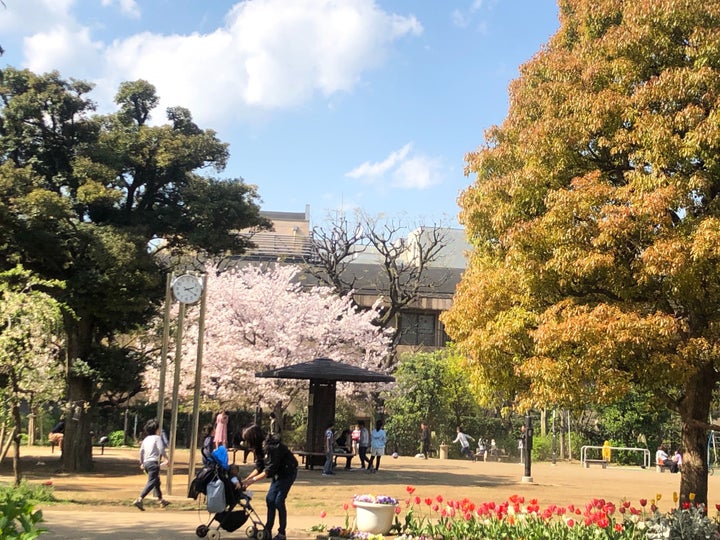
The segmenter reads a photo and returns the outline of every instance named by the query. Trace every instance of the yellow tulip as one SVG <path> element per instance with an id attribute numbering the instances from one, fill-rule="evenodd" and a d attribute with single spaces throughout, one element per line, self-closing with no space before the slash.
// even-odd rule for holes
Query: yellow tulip
<path id="1" fill-rule="evenodd" d="M 673 502 L 676 503 L 678 502 L 679 498 L 678 494 L 677 492 L 673 492 Z"/>
<path id="2" fill-rule="evenodd" d="M 662 494 L 661 493 L 657 493 L 656 496 L 656 501 L 660 501 L 662 497 Z"/>
<path id="3" fill-rule="evenodd" d="M 689 497 L 688 495 L 690 501 L 694 501 L 695 499 L 695 495 L 696 497 L 695 493 L 689 493 Z"/>

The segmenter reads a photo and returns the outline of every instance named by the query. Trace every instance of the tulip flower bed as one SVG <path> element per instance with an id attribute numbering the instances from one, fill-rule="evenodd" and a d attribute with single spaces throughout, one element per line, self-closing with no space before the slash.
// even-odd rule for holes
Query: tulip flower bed
<path id="1" fill-rule="evenodd" d="M 473 539 L 502 540 L 518 538 L 552 540 L 632 540 L 719 539 L 718 518 L 709 518 L 703 505 L 690 501 L 666 513 L 660 511 L 655 503 L 661 499 L 661 493 L 653 500 L 640 499 L 637 504 L 627 501 L 616 503 L 600 499 L 594 499 L 583 505 L 555 506 L 541 507 L 536 499 L 527 500 L 518 494 L 501 503 L 492 502 L 474 503 L 468 500 L 446 500 L 440 495 L 433 497 L 422 497 L 415 494 L 415 488 L 407 486 L 408 497 L 398 509 L 391 534 L 398 540 L 458 540 Z M 383 540 L 383 536 L 357 532 L 348 527 L 349 518 L 348 514 L 349 504 L 343 504 L 346 514 L 345 528 L 336 527 L 328 529 L 327 538 L 345 538 L 375 540 Z M 677 504 L 677 494 L 673 494 L 674 503 Z"/>

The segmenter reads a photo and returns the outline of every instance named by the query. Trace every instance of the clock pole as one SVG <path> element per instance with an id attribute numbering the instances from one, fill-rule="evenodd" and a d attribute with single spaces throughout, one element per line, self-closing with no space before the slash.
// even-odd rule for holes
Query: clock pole
<path id="1" fill-rule="evenodd" d="M 172 297 L 171 284 L 174 277 L 173 272 L 168 272 L 166 279 L 166 288 L 164 312 L 163 332 L 161 346 L 161 360 L 159 378 L 158 403 L 157 406 L 157 417 L 159 425 L 159 431 L 162 435 L 163 430 L 165 387 L 165 382 L 167 366 L 167 360 L 170 325 L 170 313 L 172 301 Z"/>
<path id="2" fill-rule="evenodd" d="M 168 465 L 166 489 L 170 496 L 172 493 L 172 478 L 174 470 L 174 453 L 176 440 L 178 409 L 178 396 L 180 379 L 182 351 L 182 343 L 185 312 L 185 303 L 179 302 L 178 319 L 176 336 L 175 355 L 174 377 L 171 414 L 171 423 L 168 458 Z"/>
<path id="3" fill-rule="evenodd" d="M 207 274 L 203 274 L 202 280 L 202 294 L 200 302 L 200 307 L 198 327 L 197 349 L 193 399 L 191 440 L 190 445 L 188 476 L 188 489 L 195 476 L 195 456 L 197 445 L 199 426 L 199 406 L 201 379 L 203 356 L 206 302 L 207 290 Z"/>

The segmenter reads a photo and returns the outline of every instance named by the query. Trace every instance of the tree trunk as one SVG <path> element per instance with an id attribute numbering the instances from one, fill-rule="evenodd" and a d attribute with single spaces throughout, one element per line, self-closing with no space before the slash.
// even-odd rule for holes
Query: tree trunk
<path id="1" fill-rule="evenodd" d="M 690 493 L 694 494 L 694 503 L 707 505 L 708 479 L 707 447 L 708 427 L 708 422 L 712 393 L 717 381 L 717 376 L 712 364 L 708 363 L 689 380 L 685 388 L 685 394 L 679 405 L 679 411 L 682 422 L 682 454 L 683 458 L 680 489 L 680 504 L 690 501 Z"/>
<path id="2" fill-rule="evenodd" d="M 62 461 L 65 471 L 72 472 L 88 472 L 93 470 L 92 449 L 92 442 L 90 434 L 90 420 L 91 391 L 92 383 L 88 379 L 80 377 L 70 377 L 68 381 L 68 403 L 66 415 L 65 432 L 63 443 Z"/>
<path id="3" fill-rule="evenodd" d="M 12 406 L 12 416 L 15 427 L 12 438 L 14 450 L 13 460 L 14 486 L 19 486 L 21 482 L 20 444 L 22 429 L 22 423 L 19 406 L 16 402 Z"/>
<path id="4" fill-rule="evenodd" d="M 73 365 L 74 359 L 84 359 L 88 357 L 92 337 L 92 331 L 88 317 L 77 320 L 69 315 L 64 315 L 64 324 L 66 332 L 66 355 L 67 359 L 66 372 L 66 388 L 67 400 L 65 416 L 65 432 L 63 442 L 62 462 L 64 470 L 68 472 L 89 472 L 93 470 L 92 451 L 92 441 L 90 435 L 90 416 L 92 404 L 93 384 L 91 379 L 74 373 Z"/>

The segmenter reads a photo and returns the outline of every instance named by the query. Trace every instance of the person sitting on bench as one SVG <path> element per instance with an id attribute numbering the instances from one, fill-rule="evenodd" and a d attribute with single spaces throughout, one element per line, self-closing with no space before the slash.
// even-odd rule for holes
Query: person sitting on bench
<path id="1" fill-rule="evenodd" d="M 349 429 L 344 429 L 341 434 L 336 440 L 335 453 L 345 453 L 349 454 L 346 459 L 346 464 L 345 469 L 351 469 L 351 461 L 353 457 L 352 447 L 351 430 Z"/>
<path id="2" fill-rule="evenodd" d="M 668 467 L 671 473 L 676 473 L 678 470 L 678 463 L 670 459 L 665 449 L 664 445 L 661 444 L 658 448 L 656 455 L 656 465 L 663 467 Z"/>

